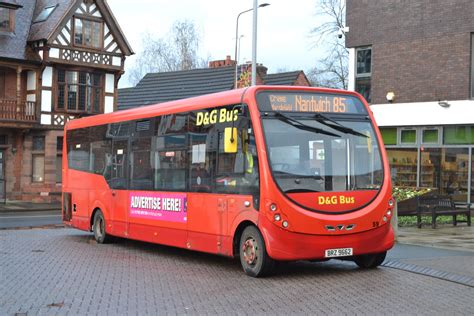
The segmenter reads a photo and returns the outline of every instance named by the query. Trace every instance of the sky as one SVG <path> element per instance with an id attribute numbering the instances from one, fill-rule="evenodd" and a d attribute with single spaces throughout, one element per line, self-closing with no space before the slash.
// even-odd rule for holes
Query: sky
<path id="1" fill-rule="evenodd" d="M 218 60 L 225 59 L 229 54 L 234 60 L 236 18 L 239 13 L 253 7 L 253 0 L 107 0 L 110 7 L 136 55 L 126 58 L 125 73 L 119 83 L 119 88 L 131 86 L 127 79 L 127 70 L 133 67 L 136 57 L 142 50 L 142 37 L 144 33 L 148 32 L 159 38 L 165 37 L 169 32 L 174 22 L 186 20 L 192 21 L 200 33 L 201 40 L 200 49 L 200 56 L 212 60 Z M 266 3 L 271 5 L 258 9 L 257 62 L 267 67 L 270 74 L 279 71 L 303 70 L 307 71 L 315 66 L 316 60 L 321 58 L 321 50 L 314 47 L 310 32 L 318 23 L 315 6 L 316 0 L 259 0 L 259 4 Z M 251 11 L 240 16 L 239 21 L 239 35 L 243 35 L 240 41 L 239 63 L 250 61 L 252 57 L 252 23 L 253 15 Z"/>

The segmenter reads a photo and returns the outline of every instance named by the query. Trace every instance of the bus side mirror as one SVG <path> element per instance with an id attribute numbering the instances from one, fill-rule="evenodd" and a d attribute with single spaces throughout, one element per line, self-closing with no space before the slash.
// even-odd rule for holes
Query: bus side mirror
<path id="1" fill-rule="evenodd" d="M 237 128 L 232 127 L 228 127 L 224 129 L 224 152 L 227 153 L 237 153 L 238 146 L 237 145 Z"/>

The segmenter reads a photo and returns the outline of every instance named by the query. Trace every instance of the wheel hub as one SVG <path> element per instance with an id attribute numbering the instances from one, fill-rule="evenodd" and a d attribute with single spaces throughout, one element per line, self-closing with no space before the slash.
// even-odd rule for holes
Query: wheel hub
<path id="1" fill-rule="evenodd" d="M 248 238 L 244 243 L 242 247 L 244 259 L 247 264 L 249 265 L 253 265 L 256 263 L 257 259 L 257 252 L 258 246 L 254 238 Z"/>

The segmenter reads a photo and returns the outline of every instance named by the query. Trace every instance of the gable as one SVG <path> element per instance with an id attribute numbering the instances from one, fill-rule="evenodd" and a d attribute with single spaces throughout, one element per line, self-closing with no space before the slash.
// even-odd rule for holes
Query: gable
<path id="1" fill-rule="evenodd" d="M 108 22 L 104 18 L 104 14 L 96 4 L 95 0 L 84 0 L 78 2 L 73 13 L 68 16 L 49 42 L 55 45 L 66 47 L 74 46 L 84 48 L 91 48 L 95 50 L 99 50 L 122 55 L 123 52 L 120 48 Z M 91 44 L 87 42 L 90 38 L 84 33 L 92 31 L 90 36 L 94 43 Z"/>
<path id="2" fill-rule="evenodd" d="M 108 69 L 123 70 L 125 57 L 133 53 L 110 9 L 105 1 L 97 0 L 76 0 L 69 4 L 68 10 L 63 13 L 61 18 L 47 39 L 47 44 L 49 51 L 48 57 L 50 61 L 85 66 L 89 66 Z M 62 1 L 60 0 L 48 0 L 51 1 Z"/>

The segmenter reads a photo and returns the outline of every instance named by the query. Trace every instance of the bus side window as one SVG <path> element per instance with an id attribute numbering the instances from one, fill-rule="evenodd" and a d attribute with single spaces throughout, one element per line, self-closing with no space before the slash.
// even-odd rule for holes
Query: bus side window
<path id="1" fill-rule="evenodd" d="M 90 141 L 91 139 L 90 148 L 90 172 L 97 174 L 104 175 L 107 171 L 109 161 L 110 163 L 111 149 L 111 144 L 110 140 L 107 140 L 106 137 L 107 126 L 103 125 L 99 126 L 90 127 Z"/>
<path id="2" fill-rule="evenodd" d="M 139 190 L 153 190 L 153 186 L 151 158 L 151 145 L 152 137 L 143 137 L 139 138 L 133 139 L 131 144 L 130 163 L 131 168 L 130 171 L 130 189 Z"/>
<path id="3" fill-rule="evenodd" d="M 90 148 L 89 129 L 84 128 L 68 131 L 68 136 L 69 141 L 68 146 L 68 165 L 70 169 L 81 171 L 89 171 L 90 165 Z"/>
<path id="4" fill-rule="evenodd" d="M 152 154 L 153 181 L 155 190 L 183 191 L 186 190 L 186 177 L 188 160 L 187 157 L 187 137 L 186 135 L 188 114 L 173 114 L 156 118 L 156 132 L 151 144 Z"/>
<path id="5" fill-rule="evenodd" d="M 200 192 L 212 192 L 213 190 L 212 176 L 215 168 L 216 152 L 217 147 L 216 142 L 216 131 L 214 127 L 210 127 L 206 128 L 201 128 L 199 133 L 190 133 L 189 145 L 190 167 L 189 186 L 191 191 Z"/>

